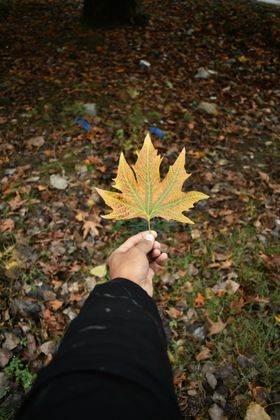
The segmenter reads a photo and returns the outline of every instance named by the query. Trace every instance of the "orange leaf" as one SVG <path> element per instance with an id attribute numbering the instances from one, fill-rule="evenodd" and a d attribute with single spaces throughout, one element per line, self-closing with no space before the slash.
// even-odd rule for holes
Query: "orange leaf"
<path id="1" fill-rule="evenodd" d="M 55 299 L 56 300 L 49 301 L 48 304 L 53 311 L 58 311 L 56 310 L 60 309 L 63 304 L 63 301 L 62 301 Z"/>
<path id="2" fill-rule="evenodd" d="M 169 308 L 171 309 L 166 310 L 166 311 L 168 314 L 170 318 L 175 319 L 176 319 L 180 318 L 183 314 L 183 312 L 174 307 Z"/>
<path id="3" fill-rule="evenodd" d="M 194 301 L 194 307 L 200 307 L 204 306 L 206 298 L 205 300 L 205 298 L 202 294 L 198 293 Z"/>

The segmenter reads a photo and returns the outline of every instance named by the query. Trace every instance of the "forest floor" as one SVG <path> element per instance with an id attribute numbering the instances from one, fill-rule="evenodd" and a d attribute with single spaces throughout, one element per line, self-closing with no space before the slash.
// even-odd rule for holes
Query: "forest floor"
<path id="1" fill-rule="evenodd" d="M 210 1 L 145 1 L 150 20 L 146 27 L 129 26 L 92 29 L 83 26 L 80 19 L 81 7 L 77 1 L 0 1 L 0 89 L 0 268 L 1 286 L 0 385 L 1 419 L 10 420 L 38 370 L 49 362 L 67 325 L 76 315 L 94 283 L 107 280 L 105 263 L 109 252 L 130 235 L 147 228 L 142 220 L 113 222 L 99 218 L 107 210 L 95 191 L 95 186 L 110 190 L 121 150 L 132 165 L 149 127 L 157 127 L 165 133 L 164 138 L 152 136 L 154 145 L 164 157 L 163 174 L 184 146 L 187 152 L 186 168 L 192 175 L 185 187 L 205 192 L 210 198 L 197 204 L 188 216 L 196 222 L 192 226 L 155 220 L 152 224 L 169 255 L 166 271 L 155 279 L 156 300 L 164 320 L 177 394 L 185 419 L 242 419 L 251 402 L 254 411 L 263 407 L 273 420 L 280 417 L 279 361 L 280 315 L 279 285 L 280 275 L 279 155 L 280 137 L 280 11 L 253 2 L 224 0 Z M 92 126 L 88 131 L 74 122 L 76 117 L 82 117 Z M 149 62 L 149 67 L 139 65 L 140 59 Z M 84 104 L 96 104 L 97 115 L 92 107 Z"/>

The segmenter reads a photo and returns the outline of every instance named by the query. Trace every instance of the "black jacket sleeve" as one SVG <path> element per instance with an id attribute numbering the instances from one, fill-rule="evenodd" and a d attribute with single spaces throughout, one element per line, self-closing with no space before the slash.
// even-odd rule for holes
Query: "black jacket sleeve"
<path id="1" fill-rule="evenodd" d="M 95 419 L 132 420 L 171 420 L 181 418 L 173 386 L 171 369 L 166 350 L 166 341 L 161 320 L 154 302 L 141 287 L 126 279 L 116 279 L 105 284 L 96 286 L 85 303 L 79 315 L 70 325 L 52 362 L 39 373 L 38 377 L 17 416 L 17 420 Z"/>

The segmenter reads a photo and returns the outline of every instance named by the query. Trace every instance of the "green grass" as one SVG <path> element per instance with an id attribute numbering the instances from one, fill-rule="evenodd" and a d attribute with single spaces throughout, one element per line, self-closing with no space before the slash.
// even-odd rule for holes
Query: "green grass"
<path id="1" fill-rule="evenodd" d="M 19 358 L 15 357 L 13 358 L 12 358 L 8 366 L 4 368 L 4 372 L 9 376 L 14 378 L 18 384 L 22 385 L 25 391 L 29 390 L 35 378 L 35 375 L 29 370 L 28 366 L 23 364 L 23 363 Z"/>
<path id="2" fill-rule="evenodd" d="M 216 368 L 228 362 L 234 369 L 229 387 L 231 403 L 238 411 L 240 418 L 244 415 L 244 409 L 253 398 L 247 384 L 251 383 L 275 390 L 279 387 L 280 368 L 279 368 L 280 350 L 279 346 L 280 332 L 275 320 L 276 310 L 280 303 L 279 287 L 272 281 L 259 255 L 260 251 L 270 256 L 280 252 L 279 245 L 271 244 L 266 247 L 258 241 L 254 226 L 248 226 L 241 229 L 233 229 L 230 234 L 219 234 L 212 240 L 205 240 L 202 236 L 197 240 L 192 241 L 191 250 L 182 255 L 171 255 L 167 265 L 167 270 L 174 279 L 167 286 L 162 284 L 159 276 L 157 295 L 159 301 L 162 293 L 170 293 L 167 308 L 175 307 L 178 300 L 186 303 L 188 309 L 194 307 L 194 300 L 198 292 L 206 297 L 205 305 L 201 308 L 196 308 L 198 325 L 205 325 L 205 310 L 213 321 L 217 321 L 219 315 L 223 321 L 229 322 L 226 328 L 219 334 L 206 338 L 206 342 L 210 343 L 211 349 L 210 361 Z M 186 371 L 188 381 L 194 380 L 203 383 L 203 374 L 196 368 L 200 363 L 196 361 L 195 357 L 200 351 L 203 343 L 191 336 L 180 318 L 169 322 L 173 338 L 169 342 L 169 355 L 175 371 Z M 223 282 L 226 278 L 226 274 L 232 272 L 236 273 L 234 280 L 240 284 L 240 288 L 234 295 L 212 296 L 207 297 L 207 292 L 213 285 Z M 227 271 L 209 267 L 216 252 L 230 252 L 232 261 L 232 265 Z M 252 296 L 257 296 L 268 299 L 268 303 L 253 302 L 245 305 L 238 311 L 230 305 L 235 301 Z M 252 366 L 242 368 L 237 361 L 239 354 L 252 359 Z M 246 405 L 235 403 L 235 397 L 239 398 L 241 393 L 247 398 Z M 191 274 L 187 271 L 191 263 L 197 270 L 197 274 Z M 193 291 L 186 287 L 187 282 L 191 283 Z M 178 277 L 180 270 L 187 273 Z M 176 250 L 176 240 L 173 244 Z"/>

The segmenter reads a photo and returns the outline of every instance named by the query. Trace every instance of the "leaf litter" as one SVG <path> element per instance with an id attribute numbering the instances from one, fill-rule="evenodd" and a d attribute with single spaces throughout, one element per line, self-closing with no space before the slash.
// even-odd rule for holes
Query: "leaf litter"
<path id="1" fill-rule="evenodd" d="M 0 102 L 1 139 L 0 144 L 0 262 L 2 309 L 1 361 L 4 380 L 12 394 L 22 397 L 30 381 L 23 382 L 50 361 L 51 355 L 70 320 L 78 314 L 81 304 L 98 279 L 90 270 L 102 266 L 102 281 L 106 273 L 104 268 L 108 253 L 128 235 L 147 228 L 139 219 L 112 222 L 101 218 L 106 208 L 94 188 L 110 189 L 111 180 L 116 177 L 119 153 L 123 150 L 129 162 L 135 162 L 135 151 L 140 149 L 145 134 L 151 128 L 153 146 L 165 157 L 161 166 L 163 177 L 183 148 L 187 151 L 186 166 L 192 175 L 183 186 L 183 193 L 195 188 L 211 198 L 197 203 L 194 214 L 195 228 L 154 218 L 155 227 L 170 256 L 164 281 L 160 277 L 156 280 L 157 302 L 164 317 L 177 392 L 182 410 L 186 415 L 206 418 L 210 415 L 231 418 L 244 418 L 249 409 L 265 415 L 257 404 L 271 416 L 276 412 L 278 390 L 277 375 L 277 332 L 279 328 L 279 180 L 279 36 L 279 15 L 275 9 L 264 9 L 254 2 L 218 0 L 211 8 L 208 2 L 165 2 L 144 2 L 151 19 L 146 28 L 128 27 L 92 30 L 78 24 L 80 12 L 78 4 L 70 1 L 62 5 L 55 0 L 38 8 L 28 0 L 7 9 L 1 4 L 0 37 L 5 46 L 1 51 L 0 67 L 4 74 Z M 206 380 L 214 375 L 218 384 L 214 391 Z M 12 334 L 11 349 L 5 348 L 7 333 Z M 95 104 L 89 115 L 81 104 Z M 262 387 L 262 402 L 253 390 Z M 144 58 L 149 64 L 149 70 L 138 64 Z M 22 25 L 23 14 L 29 25 Z M 87 43 L 77 44 L 82 37 Z"/>

